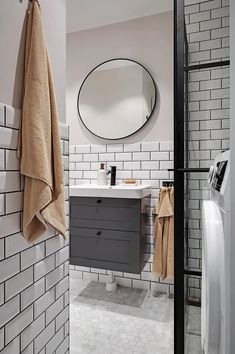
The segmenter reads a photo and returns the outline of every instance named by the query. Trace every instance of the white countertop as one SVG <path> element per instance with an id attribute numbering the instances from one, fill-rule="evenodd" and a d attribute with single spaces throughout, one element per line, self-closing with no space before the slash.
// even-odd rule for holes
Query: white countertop
<path id="1" fill-rule="evenodd" d="M 82 184 L 80 185 L 70 186 L 70 196 L 91 197 L 102 197 L 117 198 L 136 199 L 140 199 L 147 196 L 151 194 L 151 186 L 147 185 L 120 185 L 112 186 L 108 185 L 86 184 Z"/>

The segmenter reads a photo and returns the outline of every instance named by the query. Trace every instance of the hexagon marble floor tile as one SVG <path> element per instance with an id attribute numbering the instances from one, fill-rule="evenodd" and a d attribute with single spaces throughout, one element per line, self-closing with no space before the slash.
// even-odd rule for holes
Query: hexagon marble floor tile
<path id="1" fill-rule="evenodd" d="M 70 299 L 71 303 L 70 312 L 70 332 L 71 354 L 153 354 L 157 353 L 162 354 L 173 354 L 173 299 L 169 299 L 167 295 L 158 293 L 158 297 L 154 297 L 150 292 L 146 292 L 141 307 L 128 306 L 124 304 L 116 303 L 112 303 L 111 301 L 97 300 L 88 296 L 84 297 L 80 295 L 90 282 L 71 277 L 70 288 Z"/>

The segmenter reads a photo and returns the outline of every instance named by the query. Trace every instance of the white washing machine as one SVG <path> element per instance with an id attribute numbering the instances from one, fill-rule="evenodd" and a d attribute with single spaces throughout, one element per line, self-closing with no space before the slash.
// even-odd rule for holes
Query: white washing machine
<path id="1" fill-rule="evenodd" d="M 202 348 L 205 354 L 230 354 L 229 325 L 230 321 L 229 310 L 229 290 L 230 292 L 229 281 L 230 268 L 229 255 L 230 219 L 230 152 L 229 150 L 217 156 L 209 174 L 210 200 L 203 201 L 202 214 L 203 243 L 202 260 L 202 298 L 201 321 L 201 338 Z"/>

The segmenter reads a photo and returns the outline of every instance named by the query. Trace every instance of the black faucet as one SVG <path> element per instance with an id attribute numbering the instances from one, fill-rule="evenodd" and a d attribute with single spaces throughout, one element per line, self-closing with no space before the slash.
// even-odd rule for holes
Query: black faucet
<path id="1" fill-rule="evenodd" d="M 111 174 L 111 179 L 110 184 L 111 186 L 115 186 L 116 184 L 116 166 L 110 166 L 110 170 L 107 171 L 107 175 Z"/>

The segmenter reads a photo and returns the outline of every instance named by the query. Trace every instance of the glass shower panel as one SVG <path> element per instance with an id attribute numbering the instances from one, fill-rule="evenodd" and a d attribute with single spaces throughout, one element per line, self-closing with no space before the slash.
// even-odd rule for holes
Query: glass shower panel
<path id="1" fill-rule="evenodd" d="M 185 211 L 185 244 L 185 354 L 196 353 L 201 354 L 201 309 L 201 291 L 202 249 L 203 245 L 202 232 L 202 206 L 203 200 L 209 199 L 209 192 L 207 178 L 208 174 L 207 172 L 215 157 L 224 150 L 229 148 L 229 66 L 219 66 L 213 67 L 213 62 L 211 67 L 200 69 L 190 70 L 188 77 L 188 111 L 185 115 L 185 148 L 187 147 L 188 151 L 185 155 L 185 168 L 192 172 L 185 172 Z M 202 95 L 196 95 L 194 90 L 196 86 L 204 90 Z"/>
<path id="2" fill-rule="evenodd" d="M 214 10 L 215 3 L 211 3 L 210 9 L 205 7 L 209 4 L 208 0 L 203 0 L 192 6 L 191 2 L 184 0 L 185 31 L 184 36 L 185 43 L 184 70 L 184 103 L 185 107 L 184 122 L 184 214 L 184 244 L 185 248 L 184 259 L 185 289 L 185 353 L 201 354 L 201 291 L 202 253 L 203 244 L 202 233 L 202 208 L 203 200 L 209 199 L 209 193 L 207 180 L 208 170 L 217 155 L 230 147 L 229 138 L 229 120 L 230 116 L 229 107 L 230 98 L 229 87 L 229 79 L 230 75 L 229 68 L 229 2 L 224 2 L 216 5 Z"/>
<path id="3" fill-rule="evenodd" d="M 203 201 L 209 198 L 207 179 L 210 166 L 218 154 L 222 151 L 229 148 L 229 121 L 230 117 L 229 106 L 230 100 L 229 85 L 229 2 L 223 2 L 219 4 L 211 3 L 212 8 L 208 9 L 209 0 L 203 0 L 194 4 L 187 0 L 175 0 L 175 114 L 174 123 L 175 141 L 174 145 L 175 153 L 174 173 L 175 185 L 175 337 L 175 353 L 201 354 L 201 302 L 202 250 L 203 246 L 202 231 L 202 207 Z M 184 202 L 184 210 L 180 207 Z M 213 11 L 213 5 L 218 7 Z M 181 340 L 185 334 L 185 341 Z"/>

